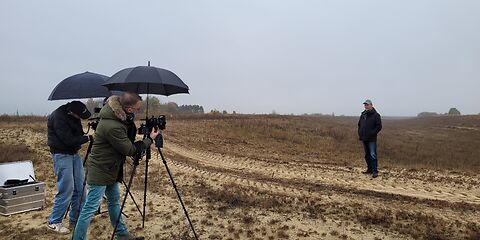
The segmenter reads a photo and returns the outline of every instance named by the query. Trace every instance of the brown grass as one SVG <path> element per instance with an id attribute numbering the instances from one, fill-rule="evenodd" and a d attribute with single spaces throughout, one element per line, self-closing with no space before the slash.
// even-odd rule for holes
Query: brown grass
<path id="1" fill-rule="evenodd" d="M 33 116 L 35 115 L 20 116 L 0 115 L 0 126 L 3 128 L 25 128 L 30 129 L 36 132 L 42 132 L 46 133 L 47 129 L 47 117 L 45 116 Z"/>
<path id="2" fill-rule="evenodd" d="M 0 163 L 11 162 L 25 160 L 31 160 L 35 157 L 34 152 L 29 149 L 26 145 L 20 145 L 12 144 L 0 143 Z"/>
<path id="3" fill-rule="evenodd" d="M 186 114 L 184 115 L 170 115 L 165 134 L 167 139 L 181 140 L 206 150 L 213 150 L 243 157 L 247 156 L 254 159 L 265 159 L 277 161 L 294 161 L 300 159 L 342 165 L 364 165 L 362 147 L 357 138 L 356 127 L 357 117 L 318 117 L 263 115 Z M 464 116 L 460 117 L 446 117 L 416 118 L 400 120 L 383 120 L 384 128 L 379 136 L 378 149 L 380 168 L 384 166 L 397 167 L 405 167 L 411 169 L 444 169 L 457 171 L 478 172 L 480 168 L 480 147 L 480 116 Z M 0 124 L 1 128 L 27 128 L 37 132 L 46 132 L 46 116 L 18 116 L 0 115 Z"/>
<path id="4" fill-rule="evenodd" d="M 229 209 L 258 207 L 264 209 L 272 209 L 281 206 L 279 200 L 271 196 L 264 194 L 258 194 L 258 192 L 246 188 L 237 184 L 232 183 L 223 185 L 223 187 L 219 189 L 215 189 L 205 184 L 201 181 L 197 181 L 197 186 L 191 190 L 195 192 L 197 196 L 203 197 L 209 202 L 213 202 L 220 205 L 217 209 L 224 211 Z M 242 222 L 246 224 L 250 224 L 256 221 L 254 217 L 250 215 L 242 216 Z M 282 199 L 282 201 L 291 202 L 291 199 Z"/>
<path id="5" fill-rule="evenodd" d="M 363 149 L 357 135 L 357 118 L 351 117 L 311 117 L 289 116 L 251 116 L 229 115 L 202 118 L 198 116 L 171 121 L 165 134 L 167 139 L 181 140 L 183 144 L 196 146 L 204 150 L 214 150 L 222 153 L 255 159 L 281 162 L 298 160 L 329 163 L 339 165 L 364 165 L 363 158 Z M 379 161 L 380 168 L 384 166 L 397 167 L 405 167 L 411 169 L 443 169 L 459 171 L 478 172 L 480 168 L 480 137 L 479 116 L 418 118 L 399 120 L 383 120 L 384 127 L 379 137 L 378 147 Z"/>
<path id="6" fill-rule="evenodd" d="M 418 239 L 434 239 L 471 238 L 477 236 L 479 231 L 479 225 L 454 222 L 424 211 L 423 207 L 431 207 L 432 203 L 423 203 L 419 201 L 408 201 L 393 198 L 388 200 L 387 205 L 397 206 L 399 208 L 386 208 L 373 205 L 361 205 L 354 203 L 345 203 L 341 205 L 329 202 L 323 202 L 319 199 L 300 198 L 293 204 L 291 197 L 277 193 L 273 194 L 252 187 L 246 188 L 237 184 L 226 184 L 218 189 L 205 184 L 202 180 L 197 180 L 195 186 L 190 188 L 188 192 L 193 192 L 195 196 L 203 199 L 219 211 L 227 215 L 231 214 L 230 210 L 240 209 L 244 212 L 257 211 L 254 209 L 269 210 L 287 214 L 298 213 L 313 219 L 323 220 L 325 218 L 348 219 L 358 223 L 367 228 L 383 229 L 383 231 L 395 232 Z M 280 225 L 281 221 L 272 218 L 267 224 L 272 227 Z M 366 201 L 374 202 L 378 200 L 375 196 L 365 196 Z M 290 228 L 282 224 L 278 229 L 285 232 Z M 465 208 L 464 213 L 477 212 L 478 208 L 469 210 Z M 338 232 L 334 230 L 329 234 L 342 238 Z M 450 207 L 438 205 L 439 209 L 450 209 Z M 245 219 L 244 214 L 241 220 L 250 222 L 249 218 Z"/>

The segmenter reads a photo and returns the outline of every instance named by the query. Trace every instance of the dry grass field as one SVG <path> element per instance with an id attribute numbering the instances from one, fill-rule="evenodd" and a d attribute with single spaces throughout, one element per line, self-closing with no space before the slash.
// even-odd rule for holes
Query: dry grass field
<path id="1" fill-rule="evenodd" d="M 379 136 L 379 178 L 373 179 L 360 173 L 365 167 L 361 145 L 356 136 L 356 118 L 337 117 L 263 116 L 249 115 L 208 115 L 170 116 L 164 136 L 166 157 L 200 238 L 205 239 L 480 239 L 480 116 L 422 118 L 395 120 L 384 119 L 384 129 Z M 46 144 L 46 119 L 42 117 L 13 117 L 1 116 L 0 121 L 0 162 L 30 159 L 34 162 L 36 177 L 47 184 L 46 209 L 0 218 L 0 239 L 70 239 L 51 232 L 45 226 L 55 192 L 55 181 L 51 159 Z M 142 230 L 140 216 L 130 199 L 127 200 L 126 221 L 131 231 L 151 239 L 192 239 L 187 223 L 162 163 L 155 152 L 149 165 L 149 183 L 146 226 Z M 111 229 L 107 214 L 95 216 L 90 229 L 90 239 L 110 239 Z M 142 201 L 145 163 L 141 162 L 134 182 L 133 194 L 138 202 Z"/>

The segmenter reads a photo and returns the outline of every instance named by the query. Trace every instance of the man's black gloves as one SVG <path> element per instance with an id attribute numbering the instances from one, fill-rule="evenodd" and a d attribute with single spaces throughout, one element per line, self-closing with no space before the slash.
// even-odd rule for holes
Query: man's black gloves
<path id="1" fill-rule="evenodd" d="M 146 148 L 146 147 L 143 141 L 137 141 L 134 143 L 135 149 L 136 147 L 136 152 L 134 156 L 133 155 L 134 164 L 138 164 L 140 160 L 143 156 L 145 154 Z"/>

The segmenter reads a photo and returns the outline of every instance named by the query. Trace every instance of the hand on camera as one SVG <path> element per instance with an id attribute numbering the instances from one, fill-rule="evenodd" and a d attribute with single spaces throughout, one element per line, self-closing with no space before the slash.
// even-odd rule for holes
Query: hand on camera
<path id="1" fill-rule="evenodd" d="M 161 131 L 157 129 L 152 129 L 154 130 L 150 133 L 150 137 L 153 141 L 153 139 L 157 139 L 156 138 L 160 132 Z"/>

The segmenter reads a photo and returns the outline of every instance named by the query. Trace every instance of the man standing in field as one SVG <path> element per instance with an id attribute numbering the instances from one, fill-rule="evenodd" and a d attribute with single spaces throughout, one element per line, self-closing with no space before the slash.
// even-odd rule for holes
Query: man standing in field
<path id="1" fill-rule="evenodd" d="M 378 176 L 378 170 L 377 147 L 377 136 L 382 128 L 381 117 L 380 115 L 373 106 L 372 100 L 367 100 L 363 103 L 365 109 L 362 113 L 358 122 L 358 130 L 359 140 L 363 142 L 363 144 L 365 155 L 365 160 L 367 164 L 367 170 L 362 173 L 366 174 L 372 174 L 373 179 Z"/>
<path id="2" fill-rule="evenodd" d="M 99 113 L 100 120 L 95 133 L 95 140 L 92 148 L 88 166 L 87 182 L 89 186 L 89 190 L 87 196 L 86 201 L 79 216 L 77 224 L 74 231 L 73 240 L 86 239 L 87 231 L 93 216 L 98 208 L 103 196 L 106 195 L 108 208 L 111 223 L 115 228 L 120 211 L 120 191 L 118 183 L 122 181 L 122 166 L 127 156 L 132 156 L 137 155 L 142 152 L 152 144 L 152 140 L 159 134 L 159 131 L 152 132 L 149 137 L 144 140 L 133 143 L 134 137 L 130 136 L 129 133 L 133 126 L 133 134 L 135 134 L 134 119 L 134 113 L 140 109 L 142 100 L 138 94 L 132 93 L 124 93 L 120 96 L 113 96 L 108 99 L 106 104 Z M 144 239 L 142 237 L 136 237 L 129 233 L 126 225 L 121 216 L 118 222 L 118 226 L 115 233 L 120 240 Z"/>
<path id="3" fill-rule="evenodd" d="M 78 153 L 81 145 L 91 140 L 91 136 L 85 136 L 82 128 L 81 119 L 88 119 L 91 115 L 84 104 L 78 101 L 72 101 L 56 109 L 48 118 L 48 145 L 53 158 L 54 168 L 54 172 L 57 178 L 57 193 L 54 199 L 53 207 L 47 223 L 48 227 L 53 230 L 62 233 L 68 233 L 69 229 L 63 226 L 62 221 L 64 214 L 71 203 L 71 208 L 69 216 L 70 227 L 74 226 L 77 219 L 77 215 L 81 206 L 80 199 L 84 199 L 85 192 L 82 192 L 84 179 L 84 170 L 81 158 Z"/>

